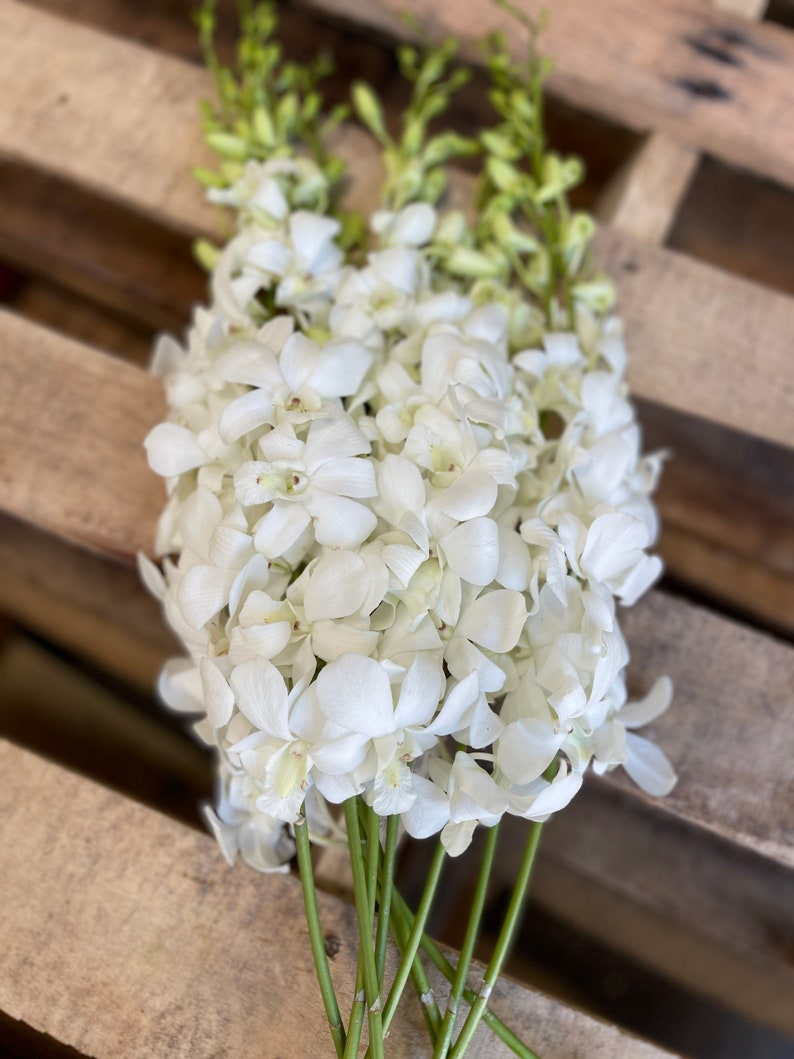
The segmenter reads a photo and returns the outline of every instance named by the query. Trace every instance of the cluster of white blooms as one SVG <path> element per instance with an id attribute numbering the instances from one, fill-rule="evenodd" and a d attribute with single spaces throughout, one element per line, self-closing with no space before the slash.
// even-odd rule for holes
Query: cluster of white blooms
<path id="1" fill-rule="evenodd" d="M 164 571 L 144 559 L 144 575 L 190 655 L 167 666 L 160 688 L 170 706 L 203 714 L 197 730 L 219 753 L 221 783 L 213 825 L 229 858 L 238 852 L 259 870 L 276 870 L 292 851 L 288 830 L 303 808 L 321 822 L 324 806 L 361 793 L 380 815 L 399 814 L 412 836 L 437 834 L 452 855 L 466 848 L 478 823 L 491 827 L 506 813 L 541 820 L 571 801 L 590 762 L 600 772 L 621 764 L 648 793 L 664 795 L 675 780 L 664 754 L 633 730 L 660 715 L 670 702 L 670 682 L 662 677 L 642 702 L 627 702 L 623 673 L 628 657 L 614 602 L 633 603 L 659 575 L 660 561 L 646 553 L 658 530 L 650 499 L 661 459 L 641 456 L 639 431 L 626 396 L 624 348 L 617 322 L 591 327 L 587 341 L 573 333 L 547 333 L 534 349 L 512 347 L 509 300 L 487 299 L 472 281 L 455 281 L 436 266 L 440 226 L 451 224 L 426 203 L 373 217 L 373 248 L 361 266 L 349 263 L 338 245 L 338 221 L 302 208 L 322 178 L 310 162 L 249 163 L 239 183 L 215 197 L 239 210 L 240 227 L 213 269 L 211 308 L 197 310 L 186 350 L 170 339 L 160 340 L 153 369 L 164 379 L 172 415 L 146 439 L 151 467 L 166 478 L 170 495 L 157 541 Z"/>

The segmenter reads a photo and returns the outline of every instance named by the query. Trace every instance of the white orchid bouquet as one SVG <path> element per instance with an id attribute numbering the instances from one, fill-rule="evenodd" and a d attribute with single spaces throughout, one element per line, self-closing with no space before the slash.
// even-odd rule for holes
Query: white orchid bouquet
<path id="1" fill-rule="evenodd" d="M 244 13 L 237 71 L 221 66 L 213 49 L 214 11 L 206 2 L 198 19 L 220 102 L 205 109 L 207 142 L 222 155 L 219 172 L 200 172 L 211 200 L 232 210 L 236 229 L 224 248 L 199 247 L 211 271 L 211 304 L 197 309 L 185 348 L 169 337 L 157 343 L 153 371 L 164 379 L 171 412 L 145 441 L 150 462 L 169 487 L 156 545 L 163 569 L 143 559 L 143 572 L 189 655 L 166 666 L 160 692 L 170 707 L 201 714 L 196 730 L 217 752 L 218 796 L 206 817 L 230 863 L 237 855 L 260 872 L 286 870 L 296 851 L 316 967 L 337 1055 L 357 1056 L 366 1018 L 369 1056 L 378 1059 L 408 977 L 420 995 L 434 1059 L 463 1056 L 481 1018 L 520 1056 L 534 1056 L 486 1006 L 520 916 L 542 821 L 571 802 L 589 766 L 600 773 L 620 765 L 650 794 L 664 795 L 676 779 L 662 751 L 633 731 L 667 709 L 672 689 L 662 677 L 641 702 L 628 702 L 623 673 L 629 657 L 615 603 L 632 604 L 660 574 L 660 560 L 647 554 L 658 532 L 652 495 L 662 457 L 644 455 L 625 380 L 626 353 L 608 282 L 591 273 L 588 249 L 594 222 L 569 206 L 567 193 L 581 178 L 581 164 L 547 150 L 543 121 L 543 66 L 531 35 L 526 63 L 514 63 L 498 38 L 488 48 L 495 123 L 475 139 L 432 127 L 468 74 L 454 65 L 454 41 L 422 53 L 405 45 L 398 60 L 414 89 L 399 132 L 390 131 L 375 92 L 355 84 L 353 110 L 381 147 L 385 168 L 382 207 L 365 221 L 339 205 L 344 168 L 327 146 L 342 113 L 325 114 L 318 85 L 325 69 L 282 62 L 270 5 Z M 310 843 L 340 840 L 349 846 L 360 935 L 356 997 L 347 1027 L 342 1021 L 328 968 L 315 896 Z M 506 813 L 529 821 L 527 846 L 503 929 L 480 987 L 472 993 L 467 980 L 501 820 Z M 457 967 L 423 933 L 443 864 L 467 849 L 478 826 L 488 830 L 468 926 Z M 438 841 L 419 908 L 412 912 L 394 885 L 400 832 Z M 476 158 L 479 172 L 471 214 L 440 208 L 452 158 Z M 423 953 L 451 980 L 443 1013 L 428 985 Z M 403 956 L 387 991 L 384 959 L 390 934 Z"/>

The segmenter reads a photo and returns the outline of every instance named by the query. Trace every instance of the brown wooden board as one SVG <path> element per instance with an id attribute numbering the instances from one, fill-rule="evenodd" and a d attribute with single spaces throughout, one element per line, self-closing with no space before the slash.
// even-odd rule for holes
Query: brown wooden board
<path id="1" fill-rule="evenodd" d="M 0 746 L 0 803 L 6 836 L 0 855 L 0 1011 L 96 1059 L 149 1059 L 153 1056 L 192 1059 L 245 1055 L 320 1059 L 333 1054 L 316 989 L 299 885 L 294 877 L 260 876 L 244 867 L 228 868 L 211 839 L 3 742 Z M 506 980 L 494 992 L 491 1005 L 547 1059 L 661 1059 L 666 1053 Z M 353 909 L 330 896 L 319 896 L 325 930 L 340 942 L 331 966 L 343 1006 L 349 1009 L 356 964 L 356 929 Z M 418 1059 L 428 1053 L 415 1004 L 396 1020 L 389 1041 L 391 1056 Z M 491 1059 L 512 1054 L 481 1026 L 471 1050 L 471 1056 Z"/>
<path id="2" fill-rule="evenodd" d="M 596 111 L 640 131 L 658 129 L 695 148 L 790 186 L 794 183 L 794 129 L 789 119 L 794 103 L 794 35 L 774 24 L 756 24 L 717 9 L 705 0 L 665 1 L 649 6 L 641 0 L 611 0 L 603 5 L 584 0 L 559 0 L 551 6 L 536 0 L 524 0 L 519 9 L 536 19 L 548 11 L 541 47 L 555 64 L 549 88 L 575 106 Z M 375 0 L 362 6 L 357 0 L 309 0 L 309 7 L 397 36 L 407 35 L 403 15 L 413 15 L 434 40 L 451 34 L 467 42 L 472 58 L 479 56 L 478 42 L 496 28 L 505 32 L 517 57 L 526 46 L 514 20 L 486 0 L 470 0 L 465 5 L 449 0 L 437 0 L 430 11 L 424 0 Z"/>

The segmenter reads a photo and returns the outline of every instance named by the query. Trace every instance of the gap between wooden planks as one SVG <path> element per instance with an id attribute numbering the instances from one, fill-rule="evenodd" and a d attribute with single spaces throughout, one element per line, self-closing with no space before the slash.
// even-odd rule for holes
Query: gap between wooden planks
<path id="1" fill-rule="evenodd" d="M 253 1054 L 288 1059 L 332 1054 L 315 982 L 298 881 L 292 876 L 261 876 L 241 866 L 229 870 L 212 840 L 6 743 L 0 743 L 0 804 L 7 838 L 0 851 L 0 1007 L 6 1014 L 96 1059 L 195 1059 Z M 670 1054 L 505 980 L 494 991 L 492 1006 L 547 1059 L 660 1059 Z M 325 930 L 342 944 L 331 965 L 344 1010 L 348 1010 L 355 976 L 356 930 L 352 907 L 321 893 L 319 900 Z M 391 1056 L 417 1059 L 428 1051 L 415 1003 L 396 1020 L 389 1042 Z M 482 1027 L 472 1047 L 472 1058 L 493 1059 L 512 1054 Z M 444 984 L 434 981 L 439 997 L 446 995 Z"/>
<path id="2" fill-rule="evenodd" d="M 0 115 L 0 155 L 53 174 L 140 211 L 151 218 L 188 233 L 215 231 L 218 219 L 190 176 L 190 166 L 207 160 L 196 120 L 197 101 L 209 93 L 209 82 L 201 70 L 186 63 L 11 2 L 0 0 L 0 30 L 17 43 L 0 70 L 0 92 L 15 103 Z M 617 277 L 634 355 L 628 378 L 636 394 L 786 445 L 792 442 L 794 386 L 789 380 L 789 336 L 794 330 L 794 300 L 618 233 L 603 230 L 596 243 L 600 262 Z M 339 152 L 355 161 L 356 181 L 350 193 L 359 209 L 370 209 L 376 152 L 368 137 L 348 128 L 339 139 Z"/>

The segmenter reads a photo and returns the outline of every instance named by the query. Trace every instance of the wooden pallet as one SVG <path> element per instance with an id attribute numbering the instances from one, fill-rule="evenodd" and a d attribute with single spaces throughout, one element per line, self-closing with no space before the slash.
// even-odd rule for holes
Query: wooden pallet
<path id="1" fill-rule="evenodd" d="M 704 153 L 789 188 L 794 182 L 794 33 L 757 19 L 759 4 L 734 0 L 734 13 L 697 0 L 646 7 L 637 0 L 558 0 L 544 42 L 557 65 L 551 89 L 570 108 L 592 110 L 632 131 L 632 149 L 592 193 L 607 224 L 598 237 L 598 255 L 617 281 L 633 359 L 630 378 L 651 441 L 675 449 L 660 495 L 671 589 L 654 591 L 625 621 L 638 688 L 667 671 L 676 683 L 676 705 L 655 729 L 682 777 L 671 798 L 656 804 L 615 776 L 603 779 L 549 828 L 535 892 L 543 908 L 694 991 L 784 1033 L 794 1034 L 794 822 L 792 778 L 794 654 L 786 640 L 794 631 L 794 491 L 791 479 L 794 406 L 792 268 L 775 271 L 778 288 L 671 249 Z M 175 647 L 131 567 L 135 550 L 151 548 L 162 485 L 147 469 L 140 441 L 165 410 L 159 384 L 141 369 L 153 329 L 183 326 L 204 282 L 189 257 L 189 238 L 215 232 L 219 221 L 188 173 L 203 157 L 195 103 L 209 93 L 182 5 L 101 0 L 0 1 L 0 35 L 13 43 L 0 62 L 0 182 L 6 207 L 0 216 L 0 248 L 11 310 L 0 312 L 0 569 L 0 613 L 140 694 Z M 256 1045 L 262 1055 L 315 1056 L 322 1029 L 301 999 L 311 974 L 295 881 L 227 873 L 208 839 L 6 744 L 0 795 L 8 836 L 1 858 L 0 1041 L 25 1027 L 94 1056 L 215 1056 Z M 400 0 L 318 0 L 287 12 L 287 28 L 299 42 L 364 30 L 372 38 L 403 33 L 397 12 L 414 9 L 437 35 L 452 32 L 470 41 L 501 18 L 486 0 L 428 5 Z M 544 1057 L 636 1057 L 663 1053 L 521 987 L 506 986 L 499 1001 Z M 338 149 L 356 159 L 355 201 L 365 209 L 376 159 L 363 137 L 344 129 Z M 323 910 L 342 942 L 339 981 L 352 982 L 353 923 L 345 906 L 329 896 Z M 390 65 L 377 47 L 358 41 L 356 58 L 389 94 Z M 416 1056 L 416 1027 L 407 1025 L 403 1054 Z M 749 190 L 763 195 L 765 185 L 745 177 Z M 497 1055 L 481 1037 L 480 1055 Z"/>

